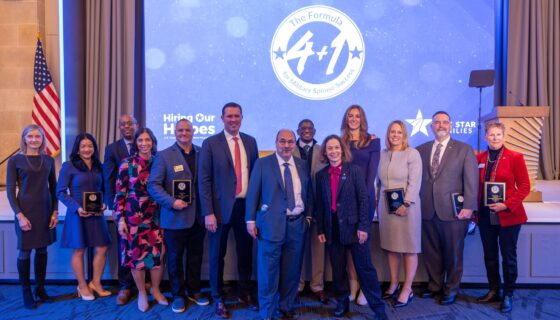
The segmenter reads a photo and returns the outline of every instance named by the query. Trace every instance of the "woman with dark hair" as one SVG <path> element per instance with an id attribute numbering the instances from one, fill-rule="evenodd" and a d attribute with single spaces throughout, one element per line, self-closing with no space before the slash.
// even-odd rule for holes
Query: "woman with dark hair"
<path id="1" fill-rule="evenodd" d="M 123 266 L 131 269 L 134 280 L 138 289 L 138 309 L 143 312 L 147 311 L 149 305 L 145 285 L 145 270 L 149 270 L 151 276 L 153 297 L 160 305 L 168 305 L 167 299 L 161 294 L 159 286 L 163 271 L 162 264 L 164 255 L 163 232 L 159 225 L 159 214 L 158 205 L 147 192 L 147 184 L 154 157 L 157 151 L 157 141 L 151 130 L 147 128 L 141 128 L 135 134 L 132 145 L 134 153 L 132 157 L 123 160 L 119 168 L 116 184 L 115 209 L 119 235 L 123 238 L 121 252 Z"/>
<path id="2" fill-rule="evenodd" d="M 99 213 L 86 211 L 83 204 L 84 192 L 103 192 L 103 184 L 102 168 L 95 139 L 88 133 L 81 133 L 76 138 L 70 156 L 70 160 L 63 163 L 59 175 L 59 180 L 57 186 L 57 198 L 67 207 L 61 243 L 61 248 L 73 248 L 72 261 L 72 269 L 78 281 L 77 293 L 84 300 L 95 300 L 91 289 L 99 296 L 104 297 L 112 294 L 103 289 L 101 283 L 101 277 L 105 266 L 107 247 L 111 242 L 111 240 L 106 221 L 102 214 L 104 209 Z M 93 279 L 88 285 L 85 281 L 83 259 L 85 249 L 95 247 L 95 255 L 93 261 Z"/>
<path id="3" fill-rule="evenodd" d="M 19 251 L 17 262 L 19 277 L 22 287 L 24 304 L 25 308 L 32 309 L 36 307 L 36 301 L 46 302 L 51 300 L 44 288 L 47 263 L 47 246 L 56 241 L 56 227 L 58 219 L 56 192 L 56 180 L 54 159 L 46 155 L 45 151 L 47 143 L 43 129 L 37 125 L 33 124 L 25 127 L 22 133 L 20 143 L 20 153 L 14 156 L 8 161 L 6 185 L 7 194 L 10 205 L 15 215 L 15 224 L 17 239 L 17 247 Z M 34 270 L 35 270 L 36 287 L 33 298 L 30 285 L 30 255 L 35 248 Z"/>
<path id="4" fill-rule="evenodd" d="M 346 268 L 347 260 L 347 253 L 349 252 L 354 263 L 359 281 L 362 286 L 362 291 L 369 306 L 375 313 L 378 319 L 386 319 L 385 307 L 382 298 L 376 270 L 372 263 L 368 241 L 372 221 L 368 215 L 368 193 L 362 171 L 355 165 L 350 162 L 352 157 L 347 147 L 337 135 L 330 135 L 323 141 L 321 152 L 324 159 L 329 165 L 318 172 L 316 176 L 316 204 L 318 236 L 320 243 L 326 243 L 330 255 L 335 298 L 337 299 L 337 305 L 334 313 L 334 317 L 343 317 L 349 310 L 349 288 Z"/>
<path id="5" fill-rule="evenodd" d="M 352 105 L 345 111 L 341 126 L 341 141 L 349 147 L 352 158 L 351 162 L 359 167 L 365 179 L 368 195 L 368 216 L 371 221 L 374 217 L 376 200 L 375 185 L 380 157 L 380 139 L 372 134 L 368 133 L 368 123 L 364 109 L 358 105 Z M 352 260 L 348 258 L 348 268 L 351 293 L 350 299 L 353 300 L 358 290 L 355 268 L 352 264 Z M 364 306 L 367 302 L 361 291 L 357 298 L 357 303 Z"/>
<path id="6" fill-rule="evenodd" d="M 523 154 L 512 150 L 505 146 L 505 125 L 502 123 L 488 122 L 485 129 L 485 139 L 488 144 L 488 150 L 477 154 L 479 173 L 479 210 L 477 214 L 477 218 L 484 254 L 484 259 L 489 285 L 489 290 L 486 295 L 479 297 L 476 301 L 484 303 L 501 301 L 500 310 L 505 313 L 511 312 L 513 303 L 513 294 L 518 274 L 517 265 L 517 243 L 521 227 L 528 219 L 522 202 L 530 191 L 530 181 L 527 168 Z M 486 205 L 484 200 L 486 183 L 505 183 L 505 197 L 500 201 Z M 500 299 L 500 287 L 502 287 L 500 275 L 499 253 L 501 252 L 503 277 L 503 295 Z"/>

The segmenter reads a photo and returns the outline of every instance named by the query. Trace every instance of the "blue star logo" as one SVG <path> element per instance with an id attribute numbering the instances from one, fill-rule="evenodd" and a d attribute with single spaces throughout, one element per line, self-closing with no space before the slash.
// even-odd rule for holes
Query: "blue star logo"
<path id="1" fill-rule="evenodd" d="M 358 50 L 356 46 L 353 51 L 352 49 L 350 52 L 351 54 L 351 59 L 356 58 L 360 59 L 360 55 L 363 51 L 362 50 Z"/>
<path id="2" fill-rule="evenodd" d="M 275 51 L 273 52 L 275 55 L 275 59 L 283 59 L 285 54 L 286 54 L 286 51 L 282 51 L 280 47 Z"/>

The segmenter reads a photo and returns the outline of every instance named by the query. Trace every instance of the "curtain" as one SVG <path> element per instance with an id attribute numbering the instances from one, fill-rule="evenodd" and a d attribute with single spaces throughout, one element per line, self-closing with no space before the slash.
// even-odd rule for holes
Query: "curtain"
<path id="1" fill-rule="evenodd" d="M 88 0 L 85 7 L 86 15 L 86 67 L 85 84 L 86 88 L 85 107 L 85 129 L 96 137 L 102 155 L 104 151 L 104 146 L 120 138 L 118 126 L 118 120 L 121 114 L 134 114 L 136 110 L 143 110 L 143 77 L 142 66 L 143 40 L 142 23 L 143 5 L 142 1 L 128 0 Z"/>
<path id="2" fill-rule="evenodd" d="M 518 105 L 518 101 L 528 106 L 550 106 L 550 116 L 545 121 L 541 145 L 540 168 L 539 176 L 547 180 L 555 180 L 560 179 L 560 0 L 541 0 L 537 1 L 515 0 L 509 0 L 507 40 L 507 70 L 504 75 L 507 83 L 501 87 L 500 97 L 506 97 L 505 101 L 507 105 Z M 502 8 L 508 9 L 507 3 Z M 499 2 L 508 2 L 507 0 L 503 0 Z"/>

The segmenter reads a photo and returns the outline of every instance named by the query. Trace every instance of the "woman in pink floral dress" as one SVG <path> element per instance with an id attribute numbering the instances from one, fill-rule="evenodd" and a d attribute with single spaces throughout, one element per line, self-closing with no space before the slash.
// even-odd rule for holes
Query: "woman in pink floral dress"
<path id="1" fill-rule="evenodd" d="M 164 255 L 163 232 L 159 225 L 159 212 L 157 203 L 150 197 L 147 191 L 147 184 L 154 156 L 157 150 L 157 141 L 150 129 L 144 128 L 137 131 L 134 138 L 133 147 L 136 152 L 133 156 L 122 161 L 119 170 L 116 185 L 115 208 L 119 234 L 124 240 L 121 247 L 122 265 L 132 269 L 132 274 L 138 290 L 138 309 L 144 313 L 149 307 L 145 285 L 145 269 L 150 271 L 152 286 L 152 294 L 157 303 L 164 305 L 168 304 L 167 300 L 161 293 L 159 286 L 163 273 L 162 263 Z"/>

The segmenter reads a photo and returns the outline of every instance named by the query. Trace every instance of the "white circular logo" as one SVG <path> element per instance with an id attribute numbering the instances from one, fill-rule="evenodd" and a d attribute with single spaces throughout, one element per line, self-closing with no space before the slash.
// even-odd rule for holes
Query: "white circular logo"
<path id="1" fill-rule="evenodd" d="M 493 193 L 497 193 L 499 192 L 499 188 L 496 186 L 492 186 L 491 188 L 491 192 Z"/>
<path id="2" fill-rule="evenodd" d="M 464 203 L 464 197 L 460 195 L 457 197 L 458 202 L 462 203 L 463 201 Z"/>
<path id="3" fill-rule="evenodd" d="M 397 192 L 393 192 L 391 195 L 391 197 L 393 200 L 397 200 L 398 198 L 398 194 Z"/>
<path id="4" fill-rule="evenodd" d="M 97 200 L 97 196 L 94 194 L 90 194 L 89 196 L 89 200 L 92 201 L 92 202 Z"/>
<path id="5" fill-rule="evenodd" d="M 293 12 L 284 19 L 278 27 L 273 38 L 271 46 L 271 61 L 275 74 L 284 87 L 297 96 L 311 100 L 323 100 L 335 97 L 342 93 L 351 87 L 358 77 L 363 67 L 365 58 L 365 45 L 361 34 L 357 26 L 346 14 L 335 8 L 319 5 L 302 8 Z"/>
<path id="6" fill-rule="evenodd" d="M 182 182 L 181 181 L 178 185 L 179 190 L 185 190 L 186 188 L 186 184 Z"/>

